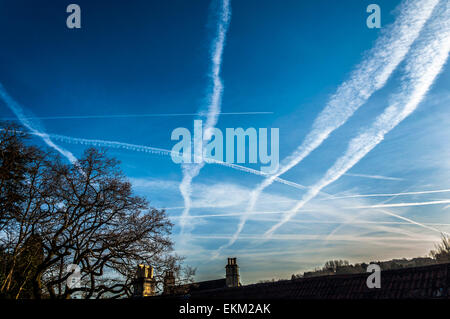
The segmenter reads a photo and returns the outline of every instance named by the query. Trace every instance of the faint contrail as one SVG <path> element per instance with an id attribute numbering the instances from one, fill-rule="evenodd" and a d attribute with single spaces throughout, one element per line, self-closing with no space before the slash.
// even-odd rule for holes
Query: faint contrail
<path id="1" fill-rule="evenodd" d="M 406 221 L 401 222 L 389 221 L 377 221 L 355 220 L 350 220 L 345 222 L 346 223 L 342 225 L 372 225 L 370 224 L 379 225 L 410 225 L 412 224 L 417 225 L 415 221 L 410 222 Z M 291 222 L 295 222 L 301 224 L 342 224 L 342 221 L 332 220 L 327 221 L 295 219 L 291 219 L 290 223 Z M 221 214 L 199 215 L 190 215 L 189 218 L 192 219 L 212 218 L 217 217 L 228 217 L 241 216 L 243 213 L 234 213 L 228 214 L 225 213 Z M 421 223 L 422 225 L 441 226 L 445 227 L 449 227 L 450 225 L 449 223 Z M 253 218 L 253 220 L 260 221 L 266 221 L 275 222 L 279 219 L 263 217 L 261 218 Z M 181 216 L 169 216 L 170 219 L 179 219 Z M 326 236 L 331 237 L 335 232 L 335 231 Z M 260 217 L 258 213 L 251 215 Z M 437 229 L 434 231 L 443 232 Z"/>
<path id="2" fill-rule="evenodd" d="M 441 190 L 420 191 L 412 192 L 392 193 L 368 194 L 359 194 L 343 196 L 332 196 L 321 200 L 329 200 L 340 199 L 351 198 L 372 197 L 391 197 L 396 196 L 415 195 L 437 193 L 439 193 L 450 192 L 450 189 L 445 189 Z"/>
<path id="3" fill-rule="evenodd" d="M 6 105 L 16 116 L 24 127 L 25 127 L 32 133 L 42 138 L 43 141 L 50 147 L 57 151 L 69 160 L 73 165 L 77 160 L 71 152 L 60 147 L 53 142 L 48 135 L 41 129 L 37 129 L 35 124 L 34 124 L 25 116 L 24 111 L 21 105 L 12 98 L 6 91 L 2 84 L 0 84 L 0 96 L 3 100 Z"/>
<path id="4" fill-rule="evenodd" d="M 258 197 L 265 188 L 272 184 L 275 179 L 299 163 L 321 144 L 335 130 L 344 124 L 360 106 L 364 104 L 374 92 L 383 87 L 392 73 L 404 58 L 412 44 L 418 36 L 424 25 L 430 16 L 438 0 L 417 1 L 407 0 L 398 7 L 400 13 L 395 22 L 384 30 L 383 34 L 376 42 L 374 46 L 368 53 L 368 57 L 353 70 L 348 80 L 341 84 L 334 95 L 330 99 L 325 107 L 315 120 L 312 128 L 301 145 L 289 156 L 282 161 L 278 170 L 255 188 L 250 197 L 247 211 L 253 210 Z M 234 244 L 245 224 L 246 220 L 244 215 L 229 243 L 219 248 L 219 250 Z"/>
<path id="5" fill-rule="evenodd" d="M 362 224 L 358 227 L 365 228 L 366 228 L 369 234 L 375 232 L 379 233 L 382 232 L 394 234 L 398 234 L 406 236 L 410 238 L 417 239 L 418 235 L 417 231 L 413 230 L 405 229 L 401 227 L 394 227 L 387 225 L 382 224 L 362 225 Z M 324 240 L 324 244 L 328 244 L 328 243 L 331 238 L 336 236 L 334 232 L 325 237 Z M 366 234 L 362 233 L 365 237 L 367 233 Z"/>
<path id="6" fill-rule="evenodd" d="M 450 200 L 442 200 L 438 201 L 416 202 L 408 202 L 389 204 L 380 204 L 361 206 L 354 206 L 342 207 L 342 209 L 351 210 L 369 209 L 373 209 L 378 211 L 382 208 L 399 207 L 407 207 L 420 206 L 437 205 L 450 203 Z M 242 216 L 245 212 L 240 211 L 240 212 L 219 213 L 215 214 L 195 215 L 190 215 L 189 218 L 216 217 L 238 216 Z M 290 210 L 278 210 L 274 211 L 253 211 L 247 215 L 261 216 L 259 215 L 273 215 L 284 214 L 290 212 Z M 308 212 L 314 212 L 319 213 L 325 211 L 322 209 L 309 209 L 301 211 Z M 403 217 L 397 217 L 399 218 L 410 221 L 417 225 L 421 223 L 419 223 L 414 221 L 410 219 L 406 219 Z M 200 208 L 214 208 L 214 206 L 203 206 Z M 392 213 L 391 212 L 391 216 L 398 216 Z M 169 210 L 174 208 L 163 208 Z M 177 218 L 181 218 L 181 216 L 174 216 Z"/>
<path id="7" fill-rule="evenodd" d="M 89 115 L 67 116 L 55 116 L 27 117 L 24 119 L 31 120 L 53 120 L 76 119 L 98 119 L 121 118 L 133 118 L 156 117 L 169 117 L 192 116 L 203 116 L 206 114 L 200 113 L 149 113 L 145 114 L 127 114 L 105 115 Z M 274 114 L 274 112 L 222 112 L 218 115 L 259 115 Z M 15 120 L 15 118 L 1 118 L 1 120 Z"/>
<path id="8" fill-rule="evenodd" d="M 408 203 L 383 204 L 362 206 L 354 206 L 342 207 L 342 209 L 372 209 L 380 211 L 380 208 L 399 207 L 423 206 L 434 205 L 438 205 L 450 203 L 450 198 L 445 200 L 433 201 L 426 202 Z M 189 218 L 214 217 L 237 216 L 241 216 L 245 213 L 241 211 L 241 212 L 220 213 L 216 214 L 201 215 L 189 216 Z M 272 211 L 253 211 L 248 215 L 253 215 L 257 216 L 262 215 L 275 215 L 284 214 L 290 212 L 290 210 L 276 210 Z M 304 212 L 313 212 L 318 213 L 325 211 L 322 209 L 305 209 Z M 417 225 L 421 224 L 410 219 L 407 219 Z M 207 208 L 209 207 L 214 208 L 214 206 L 203 206 L 200 208 Z M 398 216 L 393 213 L 391 213 L 391 216 Z M 401 217 L 401 219 L 406 220 L 405 217 Z M 179 218 L 182 216 L 177 216 L 175 217 Z M 170 208 L 164 208 L 169 210 Z"/>
<path id="9" fill-rule="evenodd" d="M 397 181 L 401 181 L 405 180 L 403 178 L 391 177 L 379 175 L 375 175 L 359 174 L 346 173 L 345 175 L 348 176 L 356 177 L 360 177 L 372 179 L 388 180 Z"/>
<path id="10" fill-rule="evenodd" d="M 349 223 L 349 220 L 347 220 L 343 223 L 342 223 L 331 232 L 327 237 L 328 239 L 347 224 Z M 385 204 L 402 195 L 399 193 L 395 195 L 390 197 L 379 204 Z M 359 219 L 359 217 L 366 211 L 362 211 L 353 215 L 350 219 L 352 222 Z M 408 186 L 407 190 L 409 188 Z M 405 192 L 404 190 L 403 192 Z M 291 220 L 292 222 L 292 219 Z"/>
<path id="11" fill-rule="evenodd" d="M 351 198 L 379 197 L 388 197 L 395 198 L 399 196 L 426 194 L 439 193 L 450 192 L 450 189 L 444 189 L 442 190 L 420 191 L 412 192 L 394 193 L 380 194 L 359 194 L 344 196 L 329 196 L 325 198 L 321 199 L 321 201 L 333 200 Z M 293 198 L 288 200 L 284 200 L 270 201 L 269 204 L 275 204 L 297 202 Z M 167 210 L 184 209 L 184 206 L 178 206 L 176 207 L 163 207 Z M 205 205 L 201 206 L 196 206 L 196 208 L 212 208 L 217 207 L 210 205 Z M 295 185 L 285 184 L 297 188 L 302 189 L 307 187 L 300 185 Z M 253 212 L 248 212 L 248 214 L 257 214 L 260 212 L 251 211 Z M 241 205 L 240 203 L 226 206 L 228 207 Z M 285 180 L 281 180 L 281 183 L 286 184 L 284 182 L 293 183 Z M 237 215 L 241 216 L 245 214 L 245 212 L 242 212 Z M 442 208 L 446 209 L 450 207 L 450 204 Z M 254 174 L 261 174 L 255 170 Z M 381 204 L 383 204 L 387 201 L 385 201 Z M 422 203 L 428 203 L 427 201 Z M 406 203 L 406 207 L 409 203 Z M 344 207 L 347 209 L 350 207 Z M 319 211 L 318 209 L 314 211 Z M 181 154 L 178 155 L 181 157 Z"/>
<path id="12" fill-rule="evenodd" d="M 424 236 L 408 237 L 404 237 L 392 236 L 388 237 L 384 236 L 374 236 L 370 237 L 364 236 L 344 235 L 335 236 L 335 241 L 347 241 L 368 242 L 373 244 L 378 242 L 391 243 L 401 241 L 422 242 L 424 241 L 435 242 L 437 238 L 429 238 Z M 296 240 L 303 241 L 308 240 L 317 241 L 324 240 L 323 235 L 316 235 L 294 234 L 282 234 L 273 236 L 272 240 L 280 240 L 291 241 Z M 190 237 L 193 239 L 200 239 L 204 240 L 211 239 L 213 240 L 222 239 L 226 240 L 232 237 L 228 235 L 195 235 Z M 250 234 L 241 237 L 242 240 L 263 241 L 266 239 L 263 235 L 254 235 Z M 384 246 L 387 244 L 383 244 Z"/>
<path id="13" fill-rule="evenodd" d="M 219 20 L 217 24 L 216 36 L 214 40 L 211 55 L 212 64 L 211 75 L 213 86 L 211 94 L 206 118 L 206 122 L 203 129 L 204 133 L 204 137 L 199 137 L 205 142 L 209 141 L 212 136 L 212 131 L 216 124 L 221 110 L 221 101 L 223 89 L 222 81 L 220 77 L 220 73 L 223 50 L 225 43 L 226 35 L 228 28 L 231 15 L 230 0 L 222 0 L 220 9 Z M 191 203 L 191 187 L 192 181 L 199 173 L 204 164 L 203 160 L 201 163 L 189 164 L 182 165 L 183 177 L 179 187 L 181 193 L 184 200 L 185 210 L 184 208 L 180 222 L 181 232 L 183 233 L 186 223 L 186 218 L 189 214 Z M 203 148 L 201 152 L 203 155 Z"/>
<path id="14" fill-rule="evenodd" d="M 434 227 L 432 227 L 427 224 L 417 222 L 405 217 L 398 215 L 386 210 L 377 210 L 380 212 L 384 214 L 398 218 L 406 221 L 412 224 L 414 224 L 426 229 L 428 229 L 437 232 L 447 235 L 449 235 L 449 233 L 440 230 Z"/>
<path id="15" fill-rule="evenodd" d="M 402 216 L 393 213 L 386 210 L 379 209 L 379 208 L 402 207 L 422 206 L 446 204 L 450 203 L 450 200 L 438 200 L 440 201 L 416 202 L 398 203 L 384 204 L 386 203 L 371 205 L 367 205 L 348 207 L 342 207 L 345 209 L 376 209 L 381 212 L 400 219 L 407 221 L 412 224 L 416 225 L 435 231 L 440 232 L 441 231 L 433 227 L 426 226 L 426 224 L 420 223 Z M 331 232 L 326 238 L 329 238 L 338 230 L 349 222 L 345 222 Z M 351 221 L 359 219 L 361 213 L 354 216 Z M 446 232 L 442 232 L 442 233 L 448 234 Z"/>
<path id="16" fill-rule="evenodd" d="M 395 203 L 385 204 L 365 205 L 351 207 L 352 209 L 356 209 L 377 208 L 398 207 L 420 206 L 431 205 L 445 204 L 449 204 L 450 200 L 440 200 L 436 201 L 421 202 L 405 203 Z M 349 208 L 347 207 L 342 207 L 345 208 Z"/>
<path id="17" fill-rule="evenodd" d="M 437 76 L 441 71 L 447 59 L 450 48 L 450 7 L 447 1 L 443 1 L 436 9 L 436 13 L 425 28 L 422 36 L 424 40 L 419 42 L 411 51 L 406 65 L 400 92 L 392 97 L 393 102 L 379 115 L 371 126 L 355 138 L 351 140 L 345 154 L 337 160 L 320 181 L 310 188 L 300 201 L 283 217 L 281 221 L 268 230 L 264 235 L 269 238 L 277 229 L 288 221 L 308 202 L 318 194 L 322 189 L 342 176 L 370 151 L 383 140 L 385 135 L 413 112 L 424 97 Z"/>
<path id="18" fill-rule="evenodd" d="M 142 145 L 95 139 L 78 138 L 56 134 L 47 134 L 51 139 L 65 143 L 74 144 L 88 145 L 129 150 L 139 152 L 149 153 L 170 156 L 178 156 L 181 158 L 183 154 L 166 149 Z M 344 196 L 329 196 L 321 200 L 329 200 L 351 198 L 378 197 L 389 197 L 407 195 L 412 195 L 436 193 L 450 192 L 450 189 L 444 189 L 440 190 L 436 190 L 409 192 L 380 194 L 359 194 Z M 244 172 L 261 176 L 266 176 L 269 174 L 243 166 L 224 162 L 210 158 L 205 158 L 206 163 L 220 165 Z M 307 189 L 307 187 L 278 177 L 275 181 L 302 190 Z M 416 205 L 411 205 L 411 203 L 404 203 L 404 206 L 430 205 L 436 203 L 432 202 L 423 202 Z M 289 200 L 271 201 L 271 203 L 285 203 L 294 202 L 295 200 Z M 167 207 L 166 210 L 173 209 L 185 209 L 184 205 L 177 207 Z M 361 208 L 362 206 L 356 207 L 343 207 L 346 209 Z M 212 208 L 215 206 L 201 206 L 201 208 Z M 40 136 L 37 133 L 31 132 L 30 134 Z M 285 213 L 285 211 L 277 211 L 277 213 Z M 261 212 L 251 212 L 256 214 L 263 213 Z M 242 216 L 243 212 L 235 215 Z M 381 206 L 374 205 L 372 208 L 379 207 Z M 397 207 L 402 207 L 397 202 Z M 371 208 L 370 206 L 363 206 L 366 208 Z M 276 213 L 274 212 L 266 212 L 269 213 Z M 444 209 L 449 207 L 447 205 Z"/>

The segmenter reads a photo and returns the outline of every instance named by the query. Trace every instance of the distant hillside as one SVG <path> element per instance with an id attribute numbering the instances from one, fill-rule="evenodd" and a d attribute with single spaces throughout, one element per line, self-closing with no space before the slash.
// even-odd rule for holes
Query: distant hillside
<path id="1" fill-rule="evenodd" d="M 293 274 L 292 279 L 304 277 L 305 278 L 310 277 L 331 275 L 363 273 L 367 271 L 367 266 L 372 263 L 379 265 L 382 270 L 388 270 L 405 268 L 425 266 L 441 263 L 450 262 L 450 237 L 442 236 L 442 241 L 436 245 L 436 249 L 430 251 L 430 257 L 418 257 L 410 259 L 402 258 L 404 259 L 394 259 L 386 261 L 373 261 L 369 263 L 363 263 L 351 264 L 345 260 L 328 260 L 322 268 L 317 268 L 313 271 L 305 272 L 302 274 Z"/>
<path id="2" fill-rule="evenodd" d="M 369 263 L 365 263 L 349 264 L 349 262 L 345 260 L 334 260 L 326 262 L 324 266 L 313 271 L 306 272 L 302 274 L 298 275 L 293 275 L 293 278 L 322 276 L 340 274 L 349 274 L 362 273 L 366 272 L 368 265 L 372 263 L 378 264 L 382 270 L 387 270 L 404 268 L 424 266 L 436 264 L 438 263 L 435 259 L 428 257 L 417 257 L 409 260 L 405 258 L 401 259 L 396 259 L 385 261 L 374 261 Z"/>

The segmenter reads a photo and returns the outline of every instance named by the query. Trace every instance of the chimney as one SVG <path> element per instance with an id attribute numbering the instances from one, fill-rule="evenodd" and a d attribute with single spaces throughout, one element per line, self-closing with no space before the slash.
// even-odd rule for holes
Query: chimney
<path id="1" fill-rule="evenodd" d="M 140 297 L 155 296 L 155 289 L 156 283 L 153 274 L 153 268 L 146 265 L 140 264 L 137 269 L 135 277 L 133 281 L 133 286 L 134 290 L 133 295 L 135 297 Z"/>
<path id="2" fill-rule="evenodd" d="M 236 262 L 236 258 L 228 258 L 228 263 L 225 268 L 226 268 L 226 286 L 229 287 L 237 287 L 241 285 L 240 283 L 239 268 Z"/>
<path id="3" fill-rule="evenodd" d="M 164 277 L 164 287 L 163 294 L 172 294 L 174 293 L 175 281 L 175 277 L 173 271 L 167 271 Z"/>

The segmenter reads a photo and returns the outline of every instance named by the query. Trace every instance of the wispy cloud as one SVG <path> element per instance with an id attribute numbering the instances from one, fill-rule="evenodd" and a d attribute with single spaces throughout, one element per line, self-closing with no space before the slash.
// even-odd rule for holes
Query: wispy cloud
<path id="1" fill-rule="evenodd" d="M 69 151 L 62 148 L 57 145 L 50 139 L 49 135 L 45 133 L 42 129 L 39 129 L 37 125 L 27 118 L 22 107 L 15 99 L 11 97 L 5 89 L 1 83 L 0 85 L 0 96 L 6 105 L 15 115 L 23 126 L 29 130 L 33 134 L 40 137 L 48 146 L 54 149 L 68 159 L 71 163 L 75 163 L 77 160 L 75 156 Z"/>
<path id="2" fill-rule="evenodd" d="M 247 212 L 253 210 L 254 206 L 263 190 L 273 183 L 275 179 L 299 163 L 326 140 L 331 133 L 345 123 L 354 113 L 357 109 L 367 101 L 372 94 L 384 86 L 389 77 L 408 52 L 410 47 L 417 37 L 439 0 L 419 1 L 411 1 L 407 0 L 400 7 L 400 14 L 394 23 L 386 28 L 383 34 L 376 42 L 373 48 L 368 53 L 367 57 L 350 75 L 349 79 L 340 85 L 336 92 L 330 99 L 325 107 L 314 122 L 312 128 L 301 145 L 289 156 L 283 160 L 277 172 L 267 178 L 255 188 L 250 197 Z M 246 223 L 245 214 L 239 224 L 237 229 L 227 246 L 233 245 Z M 226 247 L 222 246 L 219 250 Z"/>
<path id="3" fill-rule="evenodd" d="M 450 203 L 450 199 L 446 199 L 442 200 L 438 200 L 422 202 L 407 202 L 387 204 L 360 205 L 356 206 L 343 206 L 339 209 L 371 209 L 395 207 L 413 207 L 418 206 L 439 205 L 446 204 Z M 290 210 L 274 210 L 272 211 L 253 211 L 248 213 L 240 211 L 234 213 L 232 212 L 224 214 L 215 214 L 196 216 L 191 217 L 213 217 L 234 216 L 253 215 L 276 214 L 284 214 L 290 212 Z M 217 208 L 222 206 L 214 204 L 215 205 L 208 205 L 194 206 L 197 208 Z M 294 200 L 285 200 L 281 201 L 271 201 L 271 204 L 275 204 L 297 202 Z M 324 209 L 308 209 L 302 211 L 309 212 L 322 212 Z M 238 204 L 232 203 L 226 205 L 226 207 L 239 205 L 244 201 L 238 201 Z M 185 207 L 175 207 L 171 209 L 179 209 Z"/>
<path id="4" fill-rule="evenodd" d="M 448 224 L 441 224 L 420 222 L 393 212 L 389 216 L 400 221 L 386 220 L 380 220 L 380 209 L 408 207 L 430 205 L 442 205 L 443 201 L 403 202 L 390 205 L 382 204 L 371 204 L 354 198 L 347 200 L 341 200 L 340 206 L 336 207 L 335 203 L 319 201 L 312 203 L 301 211 L 308 217 L 289 221 L 296 224 L 290 226 L 290 232 L 294 231 L 298 227 L 307 231 L 312 228 L 304 225 L 317 224 L 315 233 L 321 230 L 326 230 L 336 224 L 356 226 L 360 229 L 367 229 L 367 234 L 383 232 L 385 233 L 398 234 L 411 237 L 416 237 L 417 229 L 404 229 L 400 226 L 407 225 L 418 226 L 427 230 L 432 230 L 436 233 L 442 233 L 436 227 L 448 227 Z M 212 225 L 196 233 L 192 236 L 200 235 L 204 231 L 210 233 L 209 229 L 215 229 L 219 226 L 225 234 L 233 224 L 233 219 L 239 219 L 245 212 L 239 210 L 239 206 L 245 203 L 252 189 L 237 184 L 223 183 L 203 184 L 193 183 L 192 210 L 196 208 L 196 214 L 190 214 L 187 218 L 192 225 Z M 267 193 L 262 194 L 261 200 L 258 204 L 258 209 L 251 212 L 247 218 L 252 221 L 252 229 L 258 229 L 263 225 L 268 225 L 278 222 L 283 215 L 288 212 L 292 201 L 289 197 Z M 175 213 L 170 213 L 170 218 L 178 223 L 181 216 Z M 153 181 L 149 184 L 144 181 L 138 184 L 144 186 L 153 185 Z M 355 215 L 355 211 L 364 213 L 364 218 Z M 350 231 L 345 234 L 354 234 L 356 230 L 353 226 Z M 215 238 L 213 231 L 212 239 L 222 240 L 225 238 Z M 334 231 L 327 238 L 334 237 Z M 172 181 L 170 189 L 174 192 L 173 185 Z M 269 202 L 271 210 L 266 210 Z M 215 213 L 210 213 L 213 208 Z M 241 241 L 239 245 L 245 245 Z"/>
<path id="5" fill-rule="evenodd" d="M 264 236 L 269 237 L 280 227 L 287 222 L 308 202 L 313 198 L 325 187 L 338 179 L 357 163 L 369 152 L 385 138 L 383 137 L 415 110 L 424 97 L 437 76 L 441 71 L 447 59 L 450 47 L 450 9 L 447 2 L 443 0 L 442 5 L 437 6 L 433 17 L 424 29 L 424 34 L 420 36 L 422 38 L 412 50 L 409 55 L 405 68 L 405 72 L 400 92 L 392 97 L 391 105 L 380 115 L 376 118 L 375 123 L 355 138 L 351 140 L 345 154 L 338 159 L 321 180 L 311 187 L 298 203 L 284 216 L 282 220 L 267 231 Z"/>
<path id="6" fill-rule="evenodd" d="M 398 237 L 390 236 L 366 236 L 344 235 L 339 235 L 334 238 L 335 241 L 349 241 L 370 242 L 370 243 L 383 241 L 381 242 L 391 243 L 401 241 L 406 241 L 419 242 L 423 241 L 436 242 L 436 236 L 425 236 L 405 237 L 396 236 Z M 275 240 L 290 241 L 296 240 L 301 241 L 311 240 L 314 241 L 324 240 L 325 239 L 323 235 L 314 235 L 292 234 L 281 234 L 277 235 L 273 235 L 271 239 Z M 227 235 L 193 235 L 192 238 L 195 239 L 208 239 L 212 240 L 221 239 L 229 239 L 233 236 Z M 250 234 L 241 237 L 240 240 L 252 240 L 261 241 L 267 239 L 266 237 L 259 234 L 254 235 Z"/>
<path id="7" fill-rule="evenodd" d="M 210 96 L 209 104 L 206 118 L 206 122 L 204 126 L 204 137 L 199 137 L 208 142 L 212 136 L 212 131 L 216 124 L 221 110 L 221 102 L 223 89 L 223 85 L 220 74 L 223 50 L 225 43 L 226 36 L 231 16 L 230 0 L 222 0 L 220 9 L 219 20 L 217 24 L 217 31 L 213 44 L 211 57 L 212 63 L 211 76 L 213 83 L 212 92 Z M 185 209 L 183 211 L 181 221 L 180 219 L 181 232 L 183 232 L 186 226 L 187 220 L 185 217 L 189 216 L 189 213 L 191 205 L 191 198 L 192 191 L 191 187 L 192 181 L 199 173 L 205 163 L 203 162 L 196 164 L 184 164 L 182 167 L 183 177 L 179 187 L 181 193 L 184 200 Z"/>
<path id="8" fill-rule="evenodd" d="M 444 189 L 440 190 L 417 191 L 413 192 L 390 193 L 382 194 L 384 193 L 376 194 L 358 194 L 343 196 L 329 196 L 325 198 L 321 198 L 320 201 L 330 201 L 344 199 L 360 198 L 381 197 L 386 197 L 395 198 L 401 196 L 419 195 L 441 193 L 450 192 L 450 189 Z M 297 201 L 294 199 L 290 199 L 276 200 L 272 198 L 260 198 L 259 203 L 267 205 L 268 204 L 274 205 L 272 204 L 293 203 Z M 403 203 L 406 205 L 403 206 L 397 203 L 397 207 L 417 206 L 421 206 L 421 203 L 425 203 L 422 205 L 443 204 L 443 202 L 439 201 L 434 201 L 432 202 L 419 202 L 413 206 L 412 203 Z M 239 201 L 232 201 L 228 206 L 239 206 L 243 203 Z M 196 208 L 215 208 L 217 205 L 206 205 L 204 206 L 196 206 Z M 184 206 L 178 206 L 176 207 L 169 207 L 166 209 L 184 209 Z M 247 212 L 250 215 L 259 214 L 260 212 L 253 211 L 251 212 Z M 238 216 L 243 216 L 246 212 L 240 212 Z M 148 186 L 154 185 L 154 182 L 149 182 Z M 450 205 L 443 207 L 444 210 L 450 207 Z M 251 192 L 247 192 L 246 199 Z M 353 206 L 356 208 L 362 207 L 363 206 Z M 350 208 L 354 208 L 346 206 L 345 208 L 349 209 Z M 143 183 L 148 184 L 145 182 L 140 182 Z M 216 184 L 215 187 L 219 187 Z M 344 209 L 344 206 L 340 207 Z M 370 207 L 366 205 L 365 207 Z"/>
<path id="9" fill-rule="evenodd" d="M 178 189 L 178 184 L 177 182 L 164 179 L 164 180 L 157 179 L 135 178 L 130 178 L 130 181 L 134 187 L 149 189 L 154 189 L 159 190 L 163 189 L 168 190 L 173 190 L 173 191 Z"/>
<path id="10" fill-rule="evenodd" d="M 450 203 L 450 200 L 442 200 L 438 201 L 414 202 L 407 202 L 388 204 L 361 205 L 355 206 L 344 206 L 339 209 L 346 210 L 377 209 L 377 211 L 381 208 L 387 208 L 414 207 L 418 206 L 439 205 Z M 251 213 L 247 213 L 240 211 L 236 212 L 232 212 L 212 214 L 195 215 L 191 215 L 186 218 L 201 218 L 224 217 L 242 216 L 245 215 L 249 216 L 276 215 L 285 214 L 290 212 L 290 210 L 275 210 L 271 211 L 252 211 Z M 232 205 L 226 205 L 222 206 L 219 204 L 217 205 L 202 205 L 198 206 L 196 205 L 193 207 L 200 208 L 209 208 L 228 207 Z M 390 214 L 390 215 L 401 219 L 406 220 L 417 225 L 420 225 L 420 223 L 414 221 L 400 216 L 401 215 Z M 316 208 L 317 209 L 306 209 L 301 211 L 307 212 L 320 213 L 324 211 L 324 208 L 320 209 Z M 315 221 L 315 223 L 322 223 L 322 221 Z M 332 223 L 335 223 L 339 221 L 333 221 Z M 328 220 L 326 223 L 330 223 Z M 242 200 L 239 201 L 241 204 Z"/>

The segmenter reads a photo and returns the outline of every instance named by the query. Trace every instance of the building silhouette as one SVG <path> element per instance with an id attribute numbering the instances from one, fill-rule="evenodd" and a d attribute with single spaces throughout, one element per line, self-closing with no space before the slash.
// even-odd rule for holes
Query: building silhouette
<path id="1" fill-rule="evenodd" d="M 215 289 L 241 287 L 239 269 L 236 258 L 228 258 L 228 262 L 225 268 L 225 278 L 178 285 L 176 283 L 175 276 L 173 271 L 167 271 L 164 276 L 163 281 L 163 290 L 162 295 L 168 296 L 175 295 L 187 295 L 199 291 Z M 139 265 L 133 283 L 133 297 L 144 297 L 155 296 L 156 282 L 153 275 L 153 268 L 149 266 Z"/>
<path id="2" fill-rule="evenodd" d="M 381 271 L 381 288 L 368 288 L 367 280 L 371 273 L 345 274 L 330 275 L 313 277 L 295 278 L 273 282 L 253 284 L 244 286 L 240 284 L 239 268 L 235 258 L 229 258 L 226 267 L 226 278 L 200 282 L 184 285 L 176 285 L 175 278 L 172 272 L 167 272 L 164 281 L 164 292 L 157 297 L 154 293 L 147 295 L 153 298 L 197 299 L 450 299 L 450 263 L 445 263 L 426 266 Z M 138 295 L 146 289 L 138 287 L 137 291 Z"/>
<path id="3" fill-rule="evenodd" d="M 156 282 L 154 276 L 153 267 L 140 264 L 137 269 L 135 277 L 133 281 L 133 297 L 145 297 L 154 296 L 155 294 Z"/>

